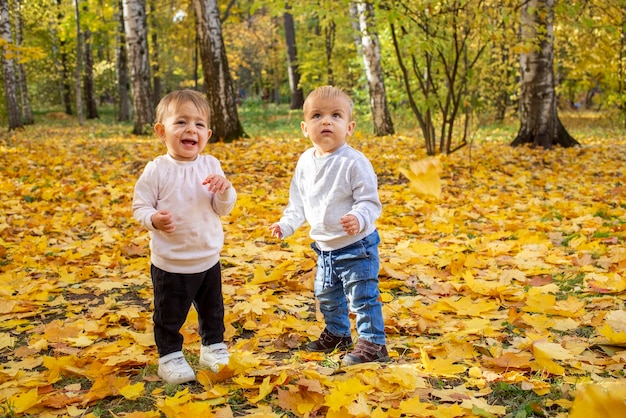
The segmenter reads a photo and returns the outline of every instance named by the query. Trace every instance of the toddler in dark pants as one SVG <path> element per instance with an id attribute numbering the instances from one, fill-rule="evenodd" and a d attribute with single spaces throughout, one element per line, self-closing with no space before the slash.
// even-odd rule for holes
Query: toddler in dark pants
<path id="1" fill-rule="evenodd" d="M 154 291 L 154 333 L 159 356 L 158 375 L 168 383 L 179 384 L 195 380 L 195 373 L 182 354 L 183 337 L 180 333 L 192 303 L 197 311 L 202 342 L 199 363 L 215 371 L 229 362 L 229 353 L 223 339 L 225 328 L 220 263 L 220 253 L 223 246 L 224 236 L 220 216 L 227 215 L 234 207 L 237 196 L 232 184 L 225 177 L 219 161 L 211 155 L 201 155 L 211 135 L 209 106 L 203 94 L 190 90 L 179 90 L 166 95 L 157 106 L 154 130 L 167 147 L 167 153 L 149 162 L 135 185 L 133 205 L 134 217 L 150 232 L 151 274 Z"/>

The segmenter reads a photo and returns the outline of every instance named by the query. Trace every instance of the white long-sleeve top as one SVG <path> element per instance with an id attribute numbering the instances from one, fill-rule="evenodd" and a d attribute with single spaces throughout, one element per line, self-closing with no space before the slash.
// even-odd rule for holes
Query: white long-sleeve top
<path id="1" fill-rule="evenodd" d="M 135 219 L 150 231 L 151 262 L 157 267 L 168 272 L 188 274 L 206 271 L 215 265 L 219 260 L 224 241 L 224 234 L 220 216 L 228 214 L 234 207 L 237 196 L 233 186 L 222 194 L 213 194 L 202 183 L 209 174 L 218 174 L 224 176 L 220 163 L 215 157 L 208 155 L 200 155 L 193 161 L 177 161 L 168 154 L 158 157 L 147 164 L 134 189 L 133 212 Z M 170 233 L 158 230 L 152 224 L 151 217 L 159 210 L 169 211 L 174 216 L 175 230 Z"/>
<path id="2" fill-rule="evenodd" d="M 319 249 L 325 251 L 337 250 L 360 240 L 376 230 L 375 223 L 381 213 L 382 207 L 378 194 L 377 177 L 370 162 L 362 153 L 347 145 L 344 145 L 331 154 L 320 158 L 315 157 L 313 148 L 306 150 L 299 158 L 290 186 L 290 192 L 288 204 L 279 222 L 283 238 L 290 236 L 306 221 L 310 226 L 310 237 L 316 242 Z M 340 217 L 351 213 L 359 220 L 360 232 L 355 235 L 348 235 L 342 228 Z"/>

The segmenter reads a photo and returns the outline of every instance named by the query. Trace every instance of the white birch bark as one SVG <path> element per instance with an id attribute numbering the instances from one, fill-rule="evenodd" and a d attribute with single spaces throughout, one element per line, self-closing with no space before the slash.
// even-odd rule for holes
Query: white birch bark
<path id="1" fill-rule="evenodd" d="M 517 136 L 512 145 L 516 146 L 527 143 L 548 149 L 557 144 L 564 146 L 570 146 L 578 144 L 569 134 L 562 125 L 557 115 L 557 111 L 553 65 L 554 54 L 553 50 L 554 38 L 554 0 L 528 0 L 523 3 L 521 19 L 521 38 L 525 45 L 526 51 L 520 54 L 520 129 Z"/>
<path id="2" fill-rule="evenodd" d="M 357 46 L 361 53 L 363 60 L 369 88 L 370 102 L 374 131 L 377 136 L 389 135 L 394 133 L 394 127 L 388 109 L 381 59 L 381 53 L 379 39 L 374 27 L 374 9 L 371 3 L 364 1 L 350 3 L 351 12 L 355 28 L 359 34 L 357 42 Z"/>
<path id="3" fill-rule="evenodd" d="M 9 53 L 8 47 L 13 45 L 8 0 L 0 0 L 0 38 L 5 41 L 5 45 L 0 52 L 1 56 L 5 96 L 6 101 L 9 130 L 23 127 L 18 101 L 16 85 L 17 87 L 17 82 L 14 62 Z"/>
<path id="4" fill-rule="evenodd" d="M 128 49 L 130 67 L 131 89 L 133 97 L 134 113 L 134 126 L 133 133 L 138 134 L 145 134 L 148 128 L 154 122 L 154 107 L 152 97 L 150 82 L 150 71 L 149 54 L 147 38 L 146 10 L 144 1 L 140 0 L 123 0 L 123 9 L 125 28 L 126 42 Z"/>
<path id="5" fill-rule="evenodd" d="M 232 79 L 229 72 L 227 56 L 223 40 L 219 10 L 216 0 L 193 0 L 196 17 L 198 37 L 207 97 L 212 111 L 211 120 L 211 127 L 213 131 L 212 140 L 232 141 L 245 135 L 238 117 L 235 94 Z"/>
<path id="6" fill-rule="evenodd" d="M 22 0 L 14 0 L 14 14 L 15 42 L 17 47 L 16 58 L 16 74 L 19 98 L 23 123 L 27 125 L 34 124 L 34 119 L 31 108 L 26 79 L 26 72 L 23 64 L 20 63 L 20 48 L 23 42 L 21 9 L 22 5 Z"/>

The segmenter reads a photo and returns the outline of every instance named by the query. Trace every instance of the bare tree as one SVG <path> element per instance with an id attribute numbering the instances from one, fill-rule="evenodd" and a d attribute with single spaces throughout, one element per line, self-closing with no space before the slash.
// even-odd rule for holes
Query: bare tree
<path id="1" fill-rule="evenodd" d="M 212 113 L 211 117 L 212 141 L 222 140 L 228 142 L 241 137 L 245 135 L 238 117 L 236 97 L 231 76 L 229 72 L 227 57 L 222 34 L 221 25 L 217 0 L 192 0 L 195 10 L 200 52 L 205 81 L 205 86 Z"/>
<path id="2" fill-rule="evenodd" d="M 378 35 L 375 29 L 374 14 L 374 9 L 371 3 L 366 1 L 350 2 L 350 9 L 353 22 L 357 35 L 357 47 L 361 53 L 365 67 L 366 76 L 368 81 L 370 101 L 370 107 L 373 119 L 373 125 L 374 131 L 377 136 L 389 135 L 394 133 L 393 123 L 389 112 L 384 81 L 381 59 L 381 53 Z"/>
<path id="3" fill-rule="evenodd" d="M 290 109 L 299 109 L 303 106 L 304 100 L 304 96 L 302 88 L 300 86 L 300 76 L 297 53 L 295 27 L 292 13 L 286 12 L 283 15 L 283 20 L 285 33 L 285 37 L 287 49 L 288 69 L 289 81 L 291 94 Z M 291 9 L 289 5 L 287 5 L 287 10 Z"/>
<path id="4" fill-rule="evenodd" d="M 553 67 L 554 53 L 553 49 L 554 37 L 554 0 L 526 0 L 522 7 L 521 23 L 522 41 L 527 45 L 526 52 L 520 53 L 520 120 L 521 124 L 517 136 L 511 145 L 516 146 L 524 144 L 530 144 L 548 149 L 557 144 L 567 148 L 579 144 L 567 131 L 562 124 L 557 113 L 555 86 L 555 79 Z"/>
<path id="5" fill-rule="evenodd" d="M 150 84 L 150 67 L 147 37 L 146 10 L 144 0 L 123 0 L 123 9 L 126 39 L 128 47 L 130 62 L 130 71 L 134 110 L 134 123 L 133 134 L 145 134 L 154 120 L 154 116 L 155 112 L 152 97 L 152 92 Z"/>
<path id="6" fill-rule="evenodd" d="M 84 65 L 83 84 L 85 99 L 86 115 L 87 119 L 95 119 L 99 118 L 97 103 L 95 92 L 94 75 L 94 65 L 92 51 L 92 40 L 91 31 L 88 27 L 84 32 Z"/>
<path id="7" fill-rule="evenodd" d="M 500 4 L 476 1 L 445 0 L 436 10 L 426 7 L 420 7 L 414 2 L 399 0 L 392 11 L 395 15 L 390 26 L 392 39 L 407 96 L 408 105 L 416 117 L 425 140 L 428 155 L 436 155 L 439 141 L 439 152 L 449 154 L 468 144 L 473 99 L 477 93 L 476 72 L 476 63 L 491 41 L 492 31 L 496 28 L 490 28 L 485 24 L 489 16 L 502 13 Z"/>
<path id="8" fill-rule="evenodd" d="M 18 101 L 16 88 L 17 84 L 15 66 L 12 58 L 6 53 L 9 46 L 13 45 L 8 0 L 0 0 L 0 37 L 4 42 L 4 47 L 0 50 L 2 57 L 2 69 L 3 73 L 4 87 L 8 115 L 9 130 L 15 129 L 23 127 Z"/>

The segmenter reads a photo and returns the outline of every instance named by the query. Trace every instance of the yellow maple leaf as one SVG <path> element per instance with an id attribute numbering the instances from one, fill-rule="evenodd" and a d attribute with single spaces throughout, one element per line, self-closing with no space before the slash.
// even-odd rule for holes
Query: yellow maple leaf
<path id="1" fill-rule="evenodd" d="M 26 392 L 16 394 L 10 397 L 6 404 L 12 405 L 14 412 L 19 414 L 23 413 L 27 411 L 31 408 L 37 405 L 38 401 L 38 392 L 37 387 Z"/>
<path id="2" fill-rule="evenodd" d="M 398 169 L 409 181 L 410 188 L 418 195 L 426 197 L 433 197 L 437 199 L 441 198 L 442 188 L 440 174 L 442 170 L 441 162 L 438 158 L 431 157 L 416 161 L 409 162 L 409 169 L 401 167 Z"/>
<path id="3" fill-rule="evenodd" d="M 0 350 L 1 350 L 8 347 L 13 347 L 15 344 L 15 338 L 8 333 L 0 333 Z"/>
<path id="4" fill-rule="evenodd" d="M 82 335 L 76 338 L 68 338 L 66 339 L 70 345 L 75 347 L 84 348 L 89 346 L 93 344 L 93 341 L 86 335 Z"/>
<path id="5" fill-rule="evenodd" d="M 422 348 L 420 349 L 421 355 L 421 359 L 423 367 L 426 372 L 442 376 L 454 376 L 457 374 L 463 373 L 467 368 L 464 366 L 459 364 L 455 364 L 453 359 L 443 358 L 437 358 L 431 359 L 426 351 Z"/>
<path id="6" fill-rule="evenodd" d="M 347 407 L 356 399 L 356 394 L 367 390 L 368 386 L 362 384 L 361 381 L 353 377 L 346 380 L 337 382 L 334 387 L 330 389 L 330 393 L 325 397 L 325 404 L 329 407 L 331 411 L 338 411 L 342 408 Z"/>
<path id="7" fill-rule="evenodd" d="M 447 306 L 456 311 L 458 315 L 479 316 L 487 312 L 496 311 L 500 305 L 497 301 L 482 299 L 474 299 L 471 297 L 467 296 L 454 300 L 452 299 L 442 300 L 439 304 L 443 306 Z"/>
<path id="8" fill-rule="evenodd" d="M 371 415 L 371 409 L 367 402 L 367 400 L 364 393 L 358 393 L 356 401 L 347 406 L 347 410 L 351 415 L 353 417 L 365 417 L 369 418 Z"/>
<path id="9" fill-rule="evenodd" d="M 597 330 L 599 333 L 608 339 L 608 343 L 619 346 L 626 345 L 626 332 L 621 332 L 615 331 L 609 324 L 605 324 Z"/>
<path id="10" fill-rule="evenodd" d="M 277 383 L 272 383 L 271 376 L 266 376 L 259 387 L 259 392 L 257 396 L 248 399 L 251 403 L 255 404 L 264 398 L 272 392 Z M 284 380 L 279 380 L 281 384 Z"/>
<path id="11" fill-rule="evenodd" d="M 246 314 L 253 313 L 257 315 L 262 315 L 265 309 L 269 309 L 271 307 L 268 303 L 263 300 L 264 296 L 260 294 L 256 294 L 251 296 L 249 301 L 243 301 L 236 304 L 233 308 L 233 312 L 240 312 Z"/>
<path id="12" fill-rule="evenodd" d="M 119 393 L 125 398 L 130 400 L 134 400 L 139 398 L 143 394 L 145 387 L 144 383 L 138 382 L 139 383 L 124 386 L 119 389 Z"/>
<path id="13" fill-rule="evenodd" d="M 563 375 L 565 372 L 565 368 L 552 360 L 567 360 L 573 358 L 573 355 L 559 344 L 542 341 L 537 341 L 533 343 L 533 351 L 537 365 L 543 370 L 556 375 Z"/>
<path id="14" fill-rule="evenodd" d="M 598 384 L 587 384 L 582 387 L 574 399 L 570 413 L 570 418 L 588 418 L 592 417 L 613 418 L 623 418 L 626 414 L 626 383 L 622 382 L 607 382 Z"/>
<path id="15" fill-rule="evenodd" d="M 399 405 L 399 409 L 401 413 L 406 414 L 406 416 L 431 417 L 435 411 L 432 409 L 434 405 L 430 403 L 421 402 L 419 396 L 415 396 L 408 399 L 402 400 Z"/>

